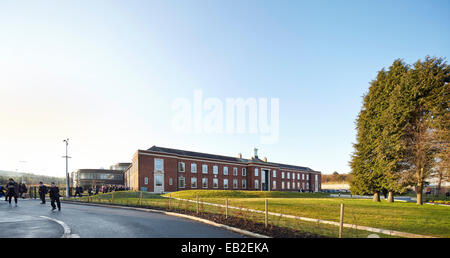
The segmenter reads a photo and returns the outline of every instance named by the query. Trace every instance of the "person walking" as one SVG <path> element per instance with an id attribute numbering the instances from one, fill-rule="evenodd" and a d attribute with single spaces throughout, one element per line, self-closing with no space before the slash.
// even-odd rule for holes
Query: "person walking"
<path id="1" fill-rule="evenodd" d="M 49 192 L 50 199 L 51 201 L 52 211 L 56 209 L 56 207 L 55 202 L 56 202 L 59 212 L 61 209 L 60 199 L 59 188 L 54 184 L 56 183 L 52 182 L 51 185 Z"/>
<path id="2" fill-rule="evenodd" d="M 48 190 L 47 186 L 44 185 L 43 182 L 39 182 L 39 195 L 41 200 L 41 204 L 45 204 L 46 202 L 45 197 L 48 192 Z"/>
<path id="3" fill-rule="evenodd" d="M 17 201 L 19 190 L 18 184 L 11 178 L 9 178 L 9 181 L 6 186 L 7 190 L 7 197 L 9 202 L 9 206 L 11 206 L 11 202 L 13 196 L 14 197 L 15 205 L 16 208 L 18 206 Z"/>
<path id="4" fill-rule="evenodd" d="M 20 187 L 19 191 L 20 193 L 20 197 L 23 199 L 25 199 L 26 194 L 28 191 L 27 187 L 26 186 L 25 182 L 23 182 L 18 186 Z"/>

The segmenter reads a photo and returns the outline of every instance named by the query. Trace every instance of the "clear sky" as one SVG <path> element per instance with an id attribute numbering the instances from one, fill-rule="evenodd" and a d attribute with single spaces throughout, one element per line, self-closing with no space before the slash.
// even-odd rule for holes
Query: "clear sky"
<path id="1" fill-rule="evenodd" d="M 154 145 L 232 156 L 242 153 L 244 157 L 251 157 L 255 146 L 259 148 L 259 156 L 275 162 L 306 166 L 324 173 L 349 172 L 349 162 L 355 140 L 355 120 L 361 106 L 361 97 L 367 90 L 369 83 L 380 69 L 389 66 L 397 57 L 411 63 L 428 55 L 448 58 L 450 53 L 450 1 L 446 0 L 308 1 L 193 0 L 189 1 L 16 1 L 0 0 L 0 170 L 18 170 L 64 177 L 65 169 L 63 138 L 69 137 L 70 171 L 81 168 L 105 168 L 116 162 L 129 162 L 136 150 L 149 148 Z M 279 140 L 272 144 L 261 144 L 256 134 L 179 134 L 172 130 L 173 111 L 171 107 L 173 100 L 179 97 L 193 99 L 194 90 L 201 90 L 205 97 L 224 98 L 279 98 Z"/>

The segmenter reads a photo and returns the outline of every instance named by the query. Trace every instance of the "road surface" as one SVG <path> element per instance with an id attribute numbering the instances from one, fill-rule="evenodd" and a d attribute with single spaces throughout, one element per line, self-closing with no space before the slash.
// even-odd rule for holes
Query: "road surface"
<path id="1" fill-rule="evenodd" d="M 230 231 L 187 219 L 157 213 L 113 208 L 90 206 L 62 203 L 62 211 L 52 211 L 49 200 L 45 205 L 40 204 L 40 201 L 27 199 L 25 200 L 19 199 L 18 207 L 11 206 L 2 198 L 0 202 L 0 238 L 6 238 L 10 237 L 27 238 L 58 238 L 66 235 L 67 237 L 96 238 L 174 238 L 240 238 L 245 236 Z"/>

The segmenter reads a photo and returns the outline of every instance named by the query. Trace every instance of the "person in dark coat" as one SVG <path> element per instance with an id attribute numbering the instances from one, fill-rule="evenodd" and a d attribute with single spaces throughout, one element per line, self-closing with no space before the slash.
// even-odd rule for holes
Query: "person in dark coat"
<path id="1" fill-rule="evenodd" d="M 19 190 L 20 196 L 21 198 L 25 199 L 25 196 L 28 190 L 24 182 L 20 183 L 22 184 L 19 184 Z"/>
<path id="2" fill-rule="evenodd" d="M 3 197 L 5 195 L 4 188 L 1 184 L 0 186 L 0 197 Z"/>
<path id="3" fill-rule="evenodd" d="M 9 201 L 9 205 L 11 206 L 11 202 L 13 196 L 14 198 L 16 208 L 17 206 L 17 201 L 19 190 L 18 184 L 11 178 L 10 177 L 9 181 L 6 186 L 7 190 L 7 197 Z"/>
<path id="4" fill-rule="evenodd" d="M 41 200 L 41 204 L 45 204 L 46 203 L 45 196 L 48 192 L 48 190 L 47 186 L 44 185 L 43 182 L 39 182 L 39 195 Z"/>
<path id="5" fill-rule="evenodd" d="M 51 200 L 52 211 L 56 209 L 56 207 L 55 202 L 56 202 L 59 212 L 61 209 L 60 198 L 59 189 L 55 184 L 53 181 L 49 190 L 50 201 Z"/>

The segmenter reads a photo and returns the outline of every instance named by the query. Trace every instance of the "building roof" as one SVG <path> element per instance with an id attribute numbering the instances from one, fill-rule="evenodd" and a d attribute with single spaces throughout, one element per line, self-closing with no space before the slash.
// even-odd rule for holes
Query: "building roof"
<path id="1" fill-rule="evenodd" d="M 156 146 L 152 146 L 148 151 L 159 152 L 178 155 L 193 157 L 199 158 L 203 158 L 219 160 L 225 161 L 242 163 L 246 164 L 253 163 L 258 163 L 275 166 L 282 168 L 296 170 L 315 171 L 307 167 L 283 164 L 280 163 L 266 162 L 262 160 L 257 157 L 252 157 L 252 159 L 248 159 L 233 157 L 219 155 L 203 153 L 183 150 L 168 148 Z"/>

